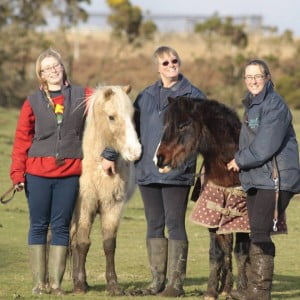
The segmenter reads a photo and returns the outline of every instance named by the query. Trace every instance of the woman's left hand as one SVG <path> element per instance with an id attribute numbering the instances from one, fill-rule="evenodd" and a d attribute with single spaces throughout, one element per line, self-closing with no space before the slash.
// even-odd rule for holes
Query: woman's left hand
<path id="1" fill-rule="evenodd" d="M 115 166 L 115 162 L 113 161 L 108 160 L 104 158 L 103 157 L 102 163 L 102 167 L 105 173 L 110 176 L 116 174 Z"/>
<path id="2" fill-rule="evenodd" d="M 239 172 L 240 169 L 235 160 L 236 159 L 232 159 L 227 165 L 227 167 L 228 171 L 232 171 L 231 170 L 235 172 Z"/>

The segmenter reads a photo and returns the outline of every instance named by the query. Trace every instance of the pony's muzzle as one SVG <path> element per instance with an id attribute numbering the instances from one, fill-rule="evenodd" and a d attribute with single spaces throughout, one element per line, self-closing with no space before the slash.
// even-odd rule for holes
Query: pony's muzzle
<path id="1" fill-rule="evenodd" d="M 164 156 L 161 154 L 160 154 L 156 156 L 157 160 L 156 164 L 159 168 L 163 168 L 164 166 Z"/>

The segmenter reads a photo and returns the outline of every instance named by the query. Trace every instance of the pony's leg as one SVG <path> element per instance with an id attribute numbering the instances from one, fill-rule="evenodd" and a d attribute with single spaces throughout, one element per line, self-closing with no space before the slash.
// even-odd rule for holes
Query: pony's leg
<path id="1" fill-rule="evenodd" d="M 204 300 L 214 300 L 218 299 L 219 286 L 220 280 L 220 275 L 221 271 L 224 261 L 224 254 L 222 248 L 220 247 L 215 228 L 211 228 L 210 230 L 209 228 L 210 243 L 209 254 L 209 267 L 210 271 L 208 279 L 207 287 L 207 291 L 206 291 L 204 296 Z"/>
<path id="2" fill-rule="evenodd" d="M 122 214 L 124 203 L 123 201 L 117 201 L 113 206 L 107 207 L 102 207 L 101 212 L 101 220 L 103 240 L 103 247 L 106 258 L 106 272 L 107 290 L 110 295 L 114 296 L 119 295 L 123 295 L 124 293 L 123 289 L 119 286 L 115 269 L 115 258 L 116 240 L 117 232 L 119 225 L 120 219 Z"/>
<path id="3" fill-rule="evenodd" d="M 237 272 L 236 289 L 231 291 L 231 298 L 235 299 L 247 300 L 248 279 L 250 272 L 249 252 L 250 242 L 249 233 L 236 233 L 236 238 L 234 250 L 235 260 L 236 258 Z"/>
<path id="4" fill-rule="evenodd" d="M 224 296 L 225 296 L 229 295 L 232 289 L 233 285 L 232 261 L 233 243 L 233 234 L 218 234 L 217 237 L 220 246 L 224 254 L 224 263 L 221 272 L 221 279 L 220 277 L 221 282 L 220 293 Z"/>
<path id="5" fill-rule="evenodd" d="M 76 231 L 75 233 L 74 240 L 72 238 L 72 245 L 73 267 L 73 292 L 77 293 L 86 292 L 88 287 L 86 276 L 86 269 L 85 267 L 87 254 L 91 243 L 90 240 L 90 234 L 92 226 L 96 213 L 96 208 L 92 208 L 85 205 L 81 203 L 75 209 L 75 215 L 74 219 Z"/>

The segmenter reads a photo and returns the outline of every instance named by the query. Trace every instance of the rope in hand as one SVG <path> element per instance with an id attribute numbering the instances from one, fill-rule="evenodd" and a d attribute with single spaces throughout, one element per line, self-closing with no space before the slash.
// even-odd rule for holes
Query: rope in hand
<path id="1" fill-rule="evenodd" d="M 8 203 L 13 199 L 16 192 L 18 191 L 22 191 L 24 187 L 24 183 L 19 183 L 15 185 L 14 185 L 7 190 L 0 198 L 0 202 L 3 204 L 7 204 Z M 5 198 L 8 197 L 7 199 Z"/>

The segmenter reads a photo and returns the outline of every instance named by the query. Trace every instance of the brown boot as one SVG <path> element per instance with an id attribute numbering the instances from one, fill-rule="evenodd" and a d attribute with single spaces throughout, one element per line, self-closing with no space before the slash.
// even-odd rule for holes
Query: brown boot
<path id="1" fill-rule="evenodd" d="M 251 277 L 251 284 L 249 288 L 250 296 L 249 300 L 258 300 L 256 299 L 265 300 L 271 300 L 271 293 L 274 267 L 275 245 L 271 242 L 266 243 L 252 243 L 250 247 L 250 251 Z"/>
<path id="2" fill-rule="evenodd" d="M 164 297 L 179 297 L 184 295 L 183 284 L 186 274 L 186 269 L 188 249 L 188 242 L 184 240 L 170 240 L 169 238 L 168 245 L 168 281 L 167 285 L 163 291 L 157 295 Z"/>

